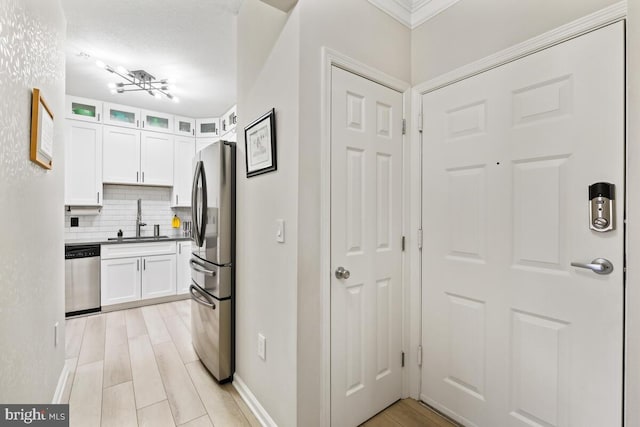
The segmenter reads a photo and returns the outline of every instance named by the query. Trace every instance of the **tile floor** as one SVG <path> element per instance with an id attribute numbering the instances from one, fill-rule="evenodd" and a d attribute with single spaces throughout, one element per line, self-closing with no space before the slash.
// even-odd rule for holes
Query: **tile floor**
<path id="1" fill-rule="evenodd" d="M 364 423 L 361 427 L 456 427 L 460 425 L 442 416 L 425 405 L 413 399 L 402 399 Z"/>
<path id="2" fill-rule="evenodd" d="M 66 320 L 66 363 L 72 374 L 62 402 L 70 404 L 70 427 L 184 426 L 193 427 L 261 426 L 231 384 L 219 385 L 200 362 L 191 344 L 190 325 L 190 299 L 174 302 Z M 363 424 L 367 427 L 450 427 L 457 426 L 413 399 L 403 399 Z"/>
<path id="3" fill-rule="evenodd" d="M 66 320 L 66 362 L 72 373 L 63 401 L 70 404 L 70 427 L 182 426 L 197 427 L 214 426 L 261 426 L 231 384 L 219 385 L 202 365 L 191 345 L 190 326 L 190 299 L 175 302 Z"/>

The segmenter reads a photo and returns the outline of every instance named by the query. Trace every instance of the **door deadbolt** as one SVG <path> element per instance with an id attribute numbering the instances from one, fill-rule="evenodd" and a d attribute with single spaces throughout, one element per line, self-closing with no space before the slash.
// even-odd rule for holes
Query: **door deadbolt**
<path id="1" fill-rule="evenodd" d="M 599 232 L 605 232 L 615 230 L 614 218 L 615 220 L 615 185 L 604 182 L 599 182 L 589 186 L 590 214 L 590 229 Z"/>

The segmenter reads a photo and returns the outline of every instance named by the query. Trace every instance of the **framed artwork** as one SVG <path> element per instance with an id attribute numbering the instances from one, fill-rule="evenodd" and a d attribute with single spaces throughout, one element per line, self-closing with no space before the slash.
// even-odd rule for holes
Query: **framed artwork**
<path id="1" fill-rule="evenodd" d="M 277 170 L 276 132 L 275 129 L 275 109 L 271 110 L 245 127 L 246 176 L 250 177 Z"/>
<path id="2" fill-rule="evenodd" d="M 35 163 L 46 169 L 52 169 L 54 134 L 54 116 L 41 94 L 39 89 L 33 88 L 32 105 L 31 132 L 30 159 Z"/>

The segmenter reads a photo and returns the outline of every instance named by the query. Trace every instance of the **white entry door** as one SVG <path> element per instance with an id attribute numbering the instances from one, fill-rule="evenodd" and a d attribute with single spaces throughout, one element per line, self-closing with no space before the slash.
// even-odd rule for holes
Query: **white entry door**
<path id="1" fill-rule="evenodd" d="M 624 24 L 617 23 L 436 91 L 424 95 L 423 224 L 425 231 L 423 255 L 423 358 L 421 399 L 468 426 L 565 426 L 584 427 L 621 426 L 623 355 L 623 331 L 624 93 Z M 616 230 L 602 234 L 589 229 L 588 186 L 599 181 L 616 184 Z M 606 276 L 572 266 L 572 262 L 588 263 L 597 258 L 607 258 L 615 268 Z"/>
<path id="2" fill-rule="evenodd" d="M 401 398 L 401 338 L 402 272 L 401 268 L 402 180 L 402 94 L 371 81 L 334 67 L 332 71 L 331 126 L 331 262 L 334 271 L 341 267 L 348 272 L 339 277 L 332 273 L 331 290 L 331 419 L 333 427 L 356 426 Z"/>

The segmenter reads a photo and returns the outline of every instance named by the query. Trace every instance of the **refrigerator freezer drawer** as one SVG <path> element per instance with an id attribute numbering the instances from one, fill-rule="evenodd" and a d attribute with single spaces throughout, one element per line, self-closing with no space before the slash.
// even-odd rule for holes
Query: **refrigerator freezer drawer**
<path id="1" fill-rule="evenodd" d="M 232 267 L 222 267 L 207 261 L 193 254 L 190 261 L 191 275 L 193 282 L 212 296 L 218 299 L 223 299 L 231 297 L 231 273 Z"/>
<path id="2" fill-rule="evenodd" d="M 226 382 L 232 380 L 232 343 L 231 339 L 232 333 L 231 299 L 220 301 L 208 295 L 192 283 L 191 289 L 192 337 L 194 349 L 205 366 L 219 382 Z"/>

